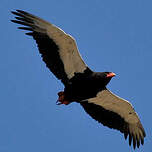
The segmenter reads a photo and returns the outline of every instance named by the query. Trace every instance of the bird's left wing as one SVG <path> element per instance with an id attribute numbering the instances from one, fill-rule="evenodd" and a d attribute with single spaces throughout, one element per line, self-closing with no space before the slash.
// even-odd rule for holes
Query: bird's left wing
<path id="1" fill-rule="evenodd" d="M 59 79 L 66 85 L 67 81 L 73 77 L 75 73 L 83 73 L 87 68 L 88 70 L 87 66 L 82 59 L 80 55 L 75 41 L 73 37 L 67 34 L 62 30 L 54 25 L 40 18 L 28 13 L 21 10 L 17 10 L 16 12 L 12 11 L 13 14 L 17 16 L 15 20 L 10 20 L 18 24 L 24 25 L 24 27 L 19 27 L 19 29 L 21 29 L 30 31 L 31 32 L 25 34 L 29 35 L 33 37 L 38 45 L 39 51 L 42 55 L 43 60 L 46 64 L 47 67 L 53 72 L 55 76 Z"/>
<path id="2" fill-rule="evenodd" d="M 144 138 L 146 135 L 141 123 L 137 114 L 134 110 L 131 104 L 127 101 L 115 95 L 107 89 L 105 87 L 105 89 L 98 93 L 96 97 L 88 99 L 89 100 L 80 102 L 86 112 L 93 118 L 104 125 L 109 127 L 110 128 L 116 129 L 123 133 L 124 133 L 125 140 L 129 134 L 129 145 L 131 145 L 133 138 L 133 145 L 135 149 L 136 145 L 139 149 L 140 143 L 143 144 L 144 142 Z"/>

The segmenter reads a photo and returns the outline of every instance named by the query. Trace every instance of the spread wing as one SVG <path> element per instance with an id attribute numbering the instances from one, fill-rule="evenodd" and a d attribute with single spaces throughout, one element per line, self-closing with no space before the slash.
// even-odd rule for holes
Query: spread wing
<path id="1" fill-rule="evenodd" d="M 80 102 L 86 112 L 93 118 L 104 125 L 104 126 L 108 126 L 110 128 L 116 129 L 123 133 L 126 140 L 128 135 L 129 135 L 129 145 L 131 145 L 133 138 L 133 145 L 135 150 L 136 144 L 139 149 L 140 143 L 143 145 L 144 143 L 144 138 L 146 135 L 141 123 L 137 114 L 134 110 L 131 104 L 127 101 L 123 99 L 122 99 L 115 95 L 107 89 L 105 89 L 98 93 L 96 97 L 88 99 L 89 100 Z"/>
<path id="2" fill-rule="evenodd" d="M 80 55 L 75 41 L 74 38 L 67 34 L 59 28 L 54 25 L 35 16 L 26 12 L 19 10 L 15 11 L 17 12 L 12 12 L 13 14 L 17 16 L 15 20 L 10 20 L 13 22 L 19 24 L 24 25 L 24 27 L 19 27 L 19 29 L 27 30 L 31 32 L 25 34 L 32 36 L 35 39 L 39 49 L 40 54 L 41 53 L 43 60 L 46 64 L 46 66 L 50 69 L 53 74 L 65 84 L 73 77 L 75 73 L 83 73 L 87 68 L 87 66 L 82 59 Z"/>

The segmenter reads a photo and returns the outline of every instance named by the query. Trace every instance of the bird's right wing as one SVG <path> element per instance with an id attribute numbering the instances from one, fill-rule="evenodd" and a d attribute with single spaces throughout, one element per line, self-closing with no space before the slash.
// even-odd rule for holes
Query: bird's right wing
<path id="1" fill-rule="evenodd" d="M 62 30 L 54 25 L 40 18 L 26 12 L 19 10 L 18 9 L 15 13 L 14 10 L 12 13 L 17 16 L 16 19 L 11 21 L 14 22 L 18 24 L 24 25 L 26 27 L 19 27 L 19 29 L 27 30 L 32 32 L 26 33 L 26 34 L 31 36 L 35 39 L 38 46 L 39 50 L 42 55 L 43 60 L 46 64 L 49 69 L 53 72 L 58 79 L 61 79 L 64 84 L 76 74 L 74 73 L 83 73 L 87 68 L 88 70 L 87 66 L 82 59 L 80 55 L 77 47 L 76 42 L 73 37 L 67 34 Z"/>
<path id="2" fill-rule="evenodd" d="M 125 140 L 129 134 L 129 145 L 131 145 L 133 138 L 133 143 L 134 149 L 137 145 L 138 148 L 140 145 L 140 141 L 142 145 L 144 142 L 144 138 L 146 135 L 141 123 L 137 114 L 134 110 L 131 104 L 127 101 L 115 95 L 107 89 L 105 89 L 98 93 L 96 97 L 88 99 L 89 100 L 80 102 L 86 112 L 93 118 L 104 125 L 109 127 L 110 128 L 116 129 L 124 133 L 125 138 Z"/>

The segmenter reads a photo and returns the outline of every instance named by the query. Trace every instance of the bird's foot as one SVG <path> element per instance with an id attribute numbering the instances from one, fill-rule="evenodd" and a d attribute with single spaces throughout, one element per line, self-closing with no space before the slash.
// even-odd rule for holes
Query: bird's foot
<path id="1" fill-rule="evenodd" d="M 59 98 L 58 99 L 56 102 L 57 105 L 59 105 L 63 104 L 68 105 L 70 102 L 65 99 L 65 95 L 63 91 L 62 91 L 58 93 Z"/>

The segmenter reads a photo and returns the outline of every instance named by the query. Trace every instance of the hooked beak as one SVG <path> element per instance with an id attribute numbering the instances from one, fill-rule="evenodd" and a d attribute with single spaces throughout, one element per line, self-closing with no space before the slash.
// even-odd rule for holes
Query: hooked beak
<path id="1" fill-rule="evenodd" d="M 112 72 L 108 73 L 106 77 L 109 78 L 111 78 L 115 76 L 116 74 Z"/>

